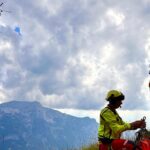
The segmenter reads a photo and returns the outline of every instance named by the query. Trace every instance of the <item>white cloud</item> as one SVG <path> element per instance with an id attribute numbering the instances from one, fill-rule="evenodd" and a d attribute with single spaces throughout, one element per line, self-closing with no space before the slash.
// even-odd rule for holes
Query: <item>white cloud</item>
<path id="1" fill-rule="evenodd" d="M 149 109 L 150 105 L 149 101 L 150 97 L 150 90 L 149 86 L 150 78 L 146 78 L 143 83 L 142 87 L 141 88 L 141 97 L 145 99 L 145 102 L 148 106 Z"/>
<path id="2" fill-rule="evenodd" d="M 11 48 L 11 43 L 10 43 L 7 41 L 1 41 L 0 46 L 0 51 L 4 51 Z"/>
<path id="3" fill-rule="evenodd" d="M 0 103 L 6 102 L 4 101 L 7 99 L 7 95 L 5 91 L 2 87 L 1 85 L 0 88 Z"/>
<path id="4" fill-rule="evenodd" d="M 145 49 L 147 56 L 148 59 L 149 57 L 149 63 L 150 61 L 150 37 L 148 37 L 148 38 L 145 45 Z M 150 35 L 149 34 L 149 36 L 150 36 Z"/>
<path id="5" fill-rule="evenodd" d="M 108 9 L 106 13 L 107 16 L 111 23 L 116 25 L 117 26 L 123 25 L 123 22 L 125 18 L 124 14 L 116 10 L 114 10 L 111 8 L 112 9 Z"/>
<path id="6" fill-rule="evenodd" d="M 149 25 L 147 12 L 149 7 L 149 1 L 143 1 L 122 1 L 116 2 L 115 0 L 109 1 L 99 1 L 95 0 L 91 1 L 84 0 L 66 0 L 62 1 L 56 0 L 44 0 L 42 3 L 37 1 L 18 1 L 14 0 L 6 3 L 7 10 L 12 10 L 12 14 L 3 14 L 0 23 L 0 59 L 1 66 L 0 71 L 1 78 L 0 83 L 4 91 L 3 101 L 9 101 L 13 99 L 26 100 L 36 100 L 49 107 L 79 109 L 97 109 L 104 105 L 106 92 L 110 89 L 120 89 L 125 93 L 126 99 L 124 109 L 136 110 L 137 109 L 149 109 L 148 99 L 147 83 L 149 79 L 147 77 L 150 55 Z M 14 29 L 17 25 L 21 30 L 21 36 L 17 35 Z M 131 104 L 132 100 L 135 102 Z"/>

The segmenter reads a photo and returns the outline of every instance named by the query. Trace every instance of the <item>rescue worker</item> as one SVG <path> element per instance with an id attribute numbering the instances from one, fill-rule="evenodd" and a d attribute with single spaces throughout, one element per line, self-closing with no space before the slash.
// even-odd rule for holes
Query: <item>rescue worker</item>
<path id="1" fill-rule="evenodd" d="M 99 150 L 123 150 L 131 150 L 135 147 L 134 146 L 133 142 L 128 140 L 123 139 L 119 139 L 121 138 L 122 131 L 123 132 L 127 130 L 135 130 L 139 128 L 145 128 L 146 126 L 145 120 L 138 120 L 134 122 L 130 123 L 124 122 L 117 112 L 116 109 L 120 107 L 121 107 L 122 102 L 125 98 L 125 96 L 120 91 L 116 90 L 112 90 L 107 93 L 106 100 L 109 102 L 107 106 L 101 110 L 100 115 L 100 123 L 98 131 L 99 146 Z"/>

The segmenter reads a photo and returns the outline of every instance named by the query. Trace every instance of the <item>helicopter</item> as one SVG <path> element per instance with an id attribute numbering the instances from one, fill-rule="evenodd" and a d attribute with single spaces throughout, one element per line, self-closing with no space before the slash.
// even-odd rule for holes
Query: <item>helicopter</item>
<path id="1" fill-rule="evenodd" d="M 11 13 L 11 11 L 6 11 L 8 10 L 1 9 L 1 6 L 5 3 L 1 2 L 0 7 L 0 16 L 1 16 L 3 12 Z"/>

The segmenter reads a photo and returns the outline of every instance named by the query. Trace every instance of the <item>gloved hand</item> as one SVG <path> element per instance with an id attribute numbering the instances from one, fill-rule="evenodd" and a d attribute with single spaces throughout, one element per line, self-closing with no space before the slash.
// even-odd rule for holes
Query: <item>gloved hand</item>
<path id="1" fill-rule="evenodd" d="M 146 127 L 146 123 L 145 120 L 138 120 L 129 124 L 131 124 L 131 129 L 135 130 L 139 128 L 145 128 Z"/>

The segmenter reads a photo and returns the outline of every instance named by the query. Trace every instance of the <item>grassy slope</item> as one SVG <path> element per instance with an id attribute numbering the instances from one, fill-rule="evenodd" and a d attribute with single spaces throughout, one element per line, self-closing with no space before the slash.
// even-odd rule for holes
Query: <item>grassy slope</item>
<path id="1" fill-rule="evenodd" d="M 83 146 L 81 150 L 99 150 L 98 143 L 94 144 L 92 144 L 88 146 Z M 146 137 L 150 137 L 150 130 L 149 128 L 145 134 Z M 132 137 L 127 137 L 124 139 L 132 140 L 130 141 L 135 141 L 135 136 L 134 138 Z"/>
<path id="2" fill-rule="evenodd" d="M 92 144 L 87 147 L 82 147 L 82 149 L 80 150 L 99 150 L 97 142 L 96 144 Z"/>

